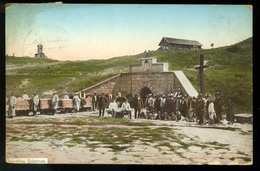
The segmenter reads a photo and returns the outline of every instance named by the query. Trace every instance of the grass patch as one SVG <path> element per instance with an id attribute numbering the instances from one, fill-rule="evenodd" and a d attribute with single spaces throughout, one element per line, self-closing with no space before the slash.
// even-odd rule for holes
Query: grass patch
<path id="1" fill-rule="evenodd" d="M 199 139 L 201 138 L 198 136 L 194 136 L 194 138 Z"/>
<path id="2" fill-rule="evenodd" d="M 122 146 L 114 145 L 114 144 L 106 147 L 111 148 L 111 151 L 114 152 L 120 152 L 125 150 L 130 147 L 132 146 Z"/>
<path id="3" fill-rule="evenodd" d="M 169 131 L 173 130 L 173 128 L 165 127 L 160 127 L 156 129 L 160 130 L 164 130 Z"/>
<path id="4" fill-rule="evenodd" d="M 73 137 L 72 140 L 68 141 L 71 143 L 82 144 L 84 141 L 85 143 L 85 141 L 77 137 Z"/>
<path id="5" fill-rule="evenodd" d="M 242 131 L 238 134 L 245 135 L 251 135 L 253 133 L 249 132 Z"/>
<path id="6" fill-rule="evenodd" d="M 146 142 L 143 142 L 142 145 L 150 146 L 151 145 Z"/>
<path id="7" fill-rule="evenodd" d="M 59 132 L 53 131 L 49 131 L 47 132 L 42 135 L 47 136 L 49 136 L 47 137 L 53 136 Z"/>
<path id="8" fill-rule="evenodd" d="M 202 149 L 209 148 L 209 146 L 204 144 L 193 144 L 193 145 L 201 148 Z"/>
<path id="9" fill-rule="evenodd" d="M 202 128 L 208 128 L 206 129 L 210 128 L 217 129 L 226 130 L 233 131 L 240 130 L 240 128 L 224 127 L 199 127 Z"/>
<path id="10" fill-rule="evenodd" d="M 168 147 L 170 150 L 172 148 L 172 144 L 171 146 L 169 142 L 164 142 L 159 144 L 158 144 L 153 147 L 158 147 L 163 146 Z"/>
<path id="11" fill-rule="evenodd" d="M 166 155 L 171 155 L 168 153 L 164 152 L 161 154 Z"/>
<path id="12" fill-rule="evenodd" d="M 70 147 L 75 147 L 76 145 L 77 144 L 70 145 L 72 144 L 65 144 L 65 146 L 69 147 L 72 148 Z"/>
<path id="13" fill-rule="evenodd" d="M 110 160 L 114 161 L 119 160 L 117 159 L 119 158 L 115 157 Z"/>
<path id="14" fill-rule="evenodd" d="M 248 156 L 246 153 L 239 151 L 237 151 L 237 154 Z"/>
<path id="15" fill-rule="evenodd" d="M 229 158 L 229 160 L 234 161 L 235 159 L 236 158 L 233 157 Z"/>
<path id="16" fill-rule="evenodd" d="M 142 156 L 140 155 L 133 155 L 133 157 L 142 158 Z"/>
<path id="17" fill-rule="evenodd" d="M 22 137 L 13 137 L 9 140 L 12 141 L 23 141 L 28 142 L 41 141 L 41 139 L 29 139 Z"/>
<path id="18" fill-rule="evenodd" d="M 237 157 L 239 158 L 246 162 L 251 162 L 251 158 L 247 157 Z"/>

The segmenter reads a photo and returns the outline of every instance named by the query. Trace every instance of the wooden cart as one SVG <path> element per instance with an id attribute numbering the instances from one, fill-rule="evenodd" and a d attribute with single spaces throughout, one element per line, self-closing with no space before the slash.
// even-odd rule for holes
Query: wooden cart
<path id="1" fill-rule="evenodd" d="M 40 99 L 39 104 L 39 108 L 40 114 L 54 114 L 54 109 L 53 111 L 52 106 L 51 99 Z"/>
<path id="2" fill-rule="evenodd" d="M 32 109 L 32 100 L 25 100 L 21 98 L 17 98 L 16 107 L 16 114 L 17 116 L 21 115 L 25 115 L 28 116 L 29 114 L 30 111 L 31 113 Z"/>

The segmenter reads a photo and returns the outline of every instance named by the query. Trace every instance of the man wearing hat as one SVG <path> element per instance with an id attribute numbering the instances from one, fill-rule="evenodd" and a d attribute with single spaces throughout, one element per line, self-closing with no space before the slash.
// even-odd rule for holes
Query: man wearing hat
<path id="1" fill-rule="evenodd" d="M 38 108 L 39 102 L 39 97 L 36 92 L 34 92 L 33 97 L 33 115 L 37 115 L 36 114 Z"/>
<path id="2" fill-rule="evenodd" d="M 9 100 L 9 114 L 8 118 L 11 118 L 16 115 L 15 112 L 16 108 L 16 104 L 17 100 L 16 97 L 15 97 L 13 92 L 11 92 L 11 96 Z"/>
<path id="3" fill-rule="evenodd" d="M 102 93 L 100 98 L 98 100 L 99 114 L 100 118 L 102 116 L 104 116 L 105 108 L 108 102 L 107 98 L 104 96 L 104 93 Z"/>
<path id="4" fill-rule="evenodd" d="M 220 120 L 222 120 L 222 98 L 220 96 L 220 92 L 218 92 L 217 91 L 216 96 L 214 103 L 214 106 L 216 114 L 216 118 L 217 116 L 216 121 L 217 123 L 221 123 Z"/>
<path id="5" fill-rule="evenodd" d="M 66 91 L 65 94 L 63 98 L 64 99 L 69 99 L 68 93 Z"/>
<path id="6" fill-rule="evenodd" d="M 23 100 L 29 100 L 29 96 L 25 93 L 27 92 L 25 90 L 24 93 L 22 97 Z"/>
<path id="7" fill-rule="evenodd" d="M 81 100 L 77 94 L 74 94 L 73 101 L 74 106 L 75 110 L 75 114 L 76 113 L 79 111 L 80 105 Z"/>
<path id="8" fill-rule="evenodd" d="M 52 114 L 56 114 L 59 102 L 59 98 L 56 91 L 53 92 L 52 102 L 52 106 L 54 110 L 54 113 Z"/>
<path id="9" fill-rule="evenodd" d="M 154 108 L 154 97 L 153 99 L 152 94 L 149 94 L 148 103 L 148 111 L 152 114 L 153 114 Z"/>
<path id="10" fill-rule="evenodd" d="M 138 116 L 139 119 L 140 117 L 141 108 L 142 110 L 144 106 L 143 101 L 140 97 L 140 95 L 137 95 L 137 99 L 135 100 L 137 100 L 135 108 L 135 120 Z"/>
<path id="11" fill-rule="evenodd" d="M 202 94 L 199 94 L 198 97 L 197 104 L 198 116 L 197 116 L 199 120 L 199 123 L 200 125 L 204 125 L 204 107 L 205 103 L 203 99 L 202 98 Z"/>

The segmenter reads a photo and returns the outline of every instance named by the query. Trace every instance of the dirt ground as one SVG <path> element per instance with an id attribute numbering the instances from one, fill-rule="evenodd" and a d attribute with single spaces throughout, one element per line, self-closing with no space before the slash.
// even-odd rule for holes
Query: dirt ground
<path id="1" fill-rule="evenodd" d="M 222 125 L 208 125 L 200 126 L 194 122 L 178 121 L 169 121 L 138 119 L 113 119 L 107 115 L 103 118 L 99 118 L 97 112 L 82 112 L 75 114 L 65 114 L 47 115 L 25 116 L 15 117 L 11 119 L 6 118 L 6 154 L 7 162 L 19 158 L 48 158 L 48 163 L 59 164 L 63 163 L 74 164 L 168 164 L 172 165 L 179 164 L 208 164 L 235 165 L 239 164 L 248 165 L 252 164 L 253 150 L 253 128 L 252 124 L 243 124 L 235 123 L 230 125 L 224 120 Z"/>

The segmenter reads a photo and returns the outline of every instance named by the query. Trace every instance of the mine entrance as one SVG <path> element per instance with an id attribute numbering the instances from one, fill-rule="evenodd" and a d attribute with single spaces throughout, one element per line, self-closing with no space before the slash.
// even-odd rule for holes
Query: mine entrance
<path id="1" fill-rule="evenodd" d="M 141 89 L 140 93 L 140 97 L 141 97 L 144 102 L 148 94 L 151 94 L 153 92 L 147 87 L 145 87 Z"/>

